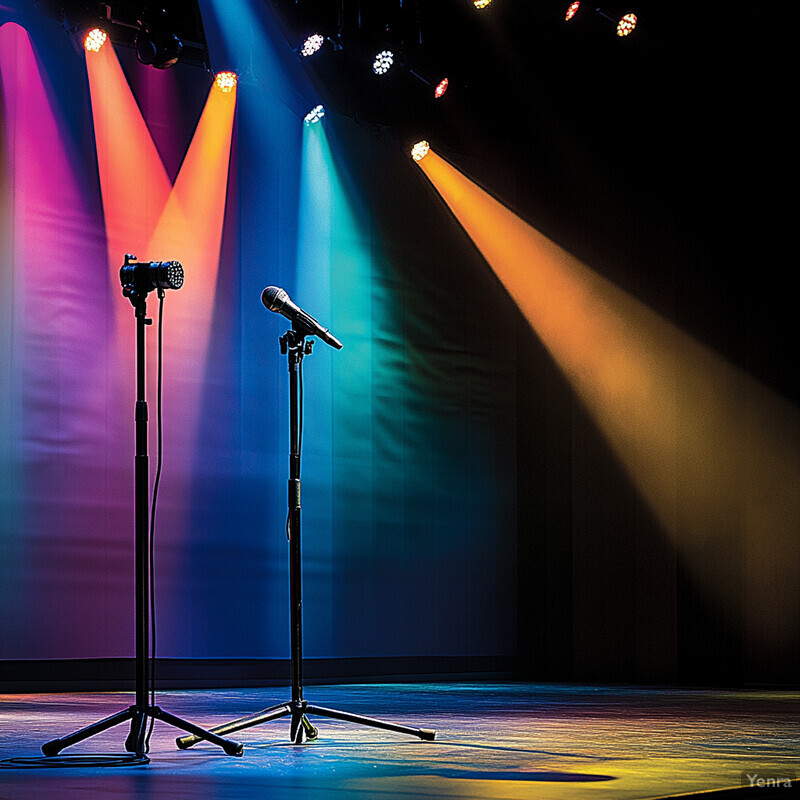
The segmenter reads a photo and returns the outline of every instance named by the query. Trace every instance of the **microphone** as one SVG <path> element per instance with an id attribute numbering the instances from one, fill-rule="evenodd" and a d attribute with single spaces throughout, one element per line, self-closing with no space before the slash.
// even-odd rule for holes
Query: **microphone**
<path id="1" fill-rule="evenodd" d="M 285 290 L 274 286 L 269 286 L 264 289 L 261 296 L 262 303 L 268 310 L 279 313 L 305 330 L 310 335 L 317 336 L 331 346 L 339 350 L 343 347 L 342 343 L 317 321 L 294 303 Z"/>

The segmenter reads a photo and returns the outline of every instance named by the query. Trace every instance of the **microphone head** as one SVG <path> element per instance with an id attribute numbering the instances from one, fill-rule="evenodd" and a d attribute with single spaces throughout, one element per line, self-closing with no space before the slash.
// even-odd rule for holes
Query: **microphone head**
<path id="1" fill-rule="evenodd" d="M 269 310 L 275 312 L 279 312 L 289 298 L 287 293 L 281 288 L 273 286 L 268 286 L 262 291 L 261 299 L 264 306 Z"/>

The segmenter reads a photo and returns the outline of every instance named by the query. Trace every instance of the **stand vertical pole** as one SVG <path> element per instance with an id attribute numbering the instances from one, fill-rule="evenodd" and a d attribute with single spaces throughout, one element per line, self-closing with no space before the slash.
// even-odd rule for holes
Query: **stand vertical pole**
<path id="1" fill-rule="evenodd" d="M 146 400 L 146 328 L 152 321 L 146 317 L 146 293 L 130 292 L 129 296 L 134 307 L 136 320 L 136 388 L 135 421 L 134 495 L 135 623 L 135 703 L 126 709 L 63 737 L 46 742 L 41 748 L 44 756 L 55 756 L 64 749 L 112 727 L 130 720 L 130 728 L 124 748 L 137 756 L 141 763 L 146 763 L 148 721 L 158 719 L 201 739 L 221 747 L 229 755 L 240 756 L 244 750 L 241 743 L 225 738 L 163 710 L 152 703 L 150 636 L 151 609 L 150 596 L 150 505 L 148 439 L 148 408 Z"/>
<path id="2" fill-rule="evenodd" d="M 289 559 L 291 650 L 291 700 L 287 703 L 280 703 L 214 728 L 212 732 L 223 735 L 291 715 L 290 740 L 297 745 L 318 737 L 318 730 L 309 720 L 308 716 L 315 715 L 415 736 L 428 742 L 435 738 L 435 730 L 412 727 L 334 709 L 325 708 L 307 703 L 303 696 L 302 605 L 301 510 L 300 463 L 302 398 L 299 391 L 299 379 L 303 357 L 311 352 L 313 341 L 305 341 L 305 335 L 315 335 L 313 331 L 294 321 L 293 327 L 280 338 L 281 354 L 288 354 L 290 385 L 289 389 L 290 411 L 290 447 L 288 493 L 288 527 L 290 550 Z M 177 747 L 187 750 L 202 739 L 195 735 L 176 738 Z"/>

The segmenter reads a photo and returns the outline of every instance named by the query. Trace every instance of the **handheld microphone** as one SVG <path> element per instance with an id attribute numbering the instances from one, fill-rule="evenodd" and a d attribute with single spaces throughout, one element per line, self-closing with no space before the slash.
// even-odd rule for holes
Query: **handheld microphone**
<path id="1" fill-rule="evenodd" d="M 268 310 L 279 313 L 300 327 L 309 335 L 317 336 L 331 346 L 339 350 L 343 347 L 342 343 L 316 320 L 291 301 L 286 291 L 278 287 L 270 286 L 264 289 L 261 296 L 262 303 Z"/>

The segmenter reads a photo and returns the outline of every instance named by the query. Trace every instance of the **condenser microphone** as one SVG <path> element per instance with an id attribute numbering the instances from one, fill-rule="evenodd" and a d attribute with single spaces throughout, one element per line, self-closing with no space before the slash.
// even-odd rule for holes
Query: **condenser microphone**
<path id="1" fill-rule="evenodd" d="M 309 335 L 317 336 L 331 346 L 339 350 L 343 347 L 342 343 L 317 321 L 293 302 L 285 290 L 274 286 L 269 286 L 264 289 L 261 296 L 262 303 L 269 310 L 280 314 L 300 326 Z"/>

